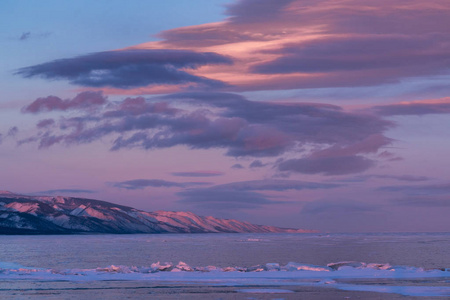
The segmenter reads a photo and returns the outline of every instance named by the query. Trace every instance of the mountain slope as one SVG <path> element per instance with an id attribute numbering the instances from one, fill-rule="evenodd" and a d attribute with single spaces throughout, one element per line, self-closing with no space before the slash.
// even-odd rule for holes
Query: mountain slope
<path id="1" fill-rule="evenodd" d="M 85 233 L 216 233 L 220 232 L 227 233 L 252 233 L 291 232 L 295 233 L 312 232 L 307 230 L 281 228 L 270 226 L 256 225 L 241 221 L 198 216 L 189 212 L 169 212 L 165 211 L 147 212 L 124 206 L 103 201 L 59 196 L 55 197 L 29 196 L 15 194 L 8 192 L 0 192 L 0 234 L 62 234 Z"/>

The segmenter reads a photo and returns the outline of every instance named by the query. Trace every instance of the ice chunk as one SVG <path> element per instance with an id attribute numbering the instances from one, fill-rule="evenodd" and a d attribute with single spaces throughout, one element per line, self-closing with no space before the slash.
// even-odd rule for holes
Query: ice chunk
<path id="1" fill-rule="evenodd" d="M 173 268 L 173 264 L 171 263 L 165 262 L 167 263 L 161 264 L 159 261 L 156 263 L 151 264 L 151 268 L 156 271 L 171 271 Z"/>
<path id="2" fill-rule="evenodd" d="M 279 289 L 240 289 L 236 291 L 242 293 L 295 293 L 291 290 Z"/>
<path id="3" fill-rule="evenodd" d="M 277 263 L 267 263 L 266 265 L 266 269 L 269 271 L 279 271 L 280 269 L 280 265 Z"/>
<path id="4" fill-rule="evenodd" d="M 193 268 L 192 268 L 187 264 L 181 261 L 180 261 L 176 267 L 176 269 L 180 270 L 181 271 L 189 271 L 189 272 L 193 271 Z"/>
<path id="5" fill-rule="evenodd" d="M 361 262 L 351 261 L 341 261 L 343 262 L 331 263 L 327 264 L 328 267 L 334 270 L 338 270 L 342 267 L 346 267 L 359 268 L 363 267 L 365 264 Z"/>
<path id="6" fill-rule="evenodd" d="M 307 264 L 301 264 L 293 262 L 289 262 L 286 266 L 283 267 L 283 270 L 292 271 L 314 271 L 323 272 L 323 271 L 327 272 L 331 271 L 331 269 L 327 267 L 313 265 Z"/>

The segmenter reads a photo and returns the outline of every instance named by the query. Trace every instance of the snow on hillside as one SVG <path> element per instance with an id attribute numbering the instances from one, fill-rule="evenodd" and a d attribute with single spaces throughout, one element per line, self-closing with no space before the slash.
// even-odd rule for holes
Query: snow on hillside
<path id="1" fill-rule="evenodd" d="M 221 232 L 236 233 L 255 233 L 280 232 L 303 233 L 312 231 L 297 229 L 288 229 L 269 226 L 256 225 L 235 220 L 219 219 L 210 216 L 206 217 L 198 216 L 190 212 L 173 212 L 165 211 L 147 212 L 124 206 L 103 201 L 59 196 L 55 197 L 31 196 L 20 195 L 0 190 L 0 234 L 58 234 L 81 233 L 217 233 Z"/>

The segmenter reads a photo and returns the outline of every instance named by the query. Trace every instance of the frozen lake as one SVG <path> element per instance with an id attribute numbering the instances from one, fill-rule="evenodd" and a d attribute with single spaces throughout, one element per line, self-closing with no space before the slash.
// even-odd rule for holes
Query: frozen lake
<path id="1" fill-rule="evenodd" d="M 308 287 L 324 286 L 346 291 L 367 291 L 395 293 L 401 295 L 424 296 L 450 296 L 450 290 L 450 233 L 413 233 L 409 234 L 211 234 L 111 235 L 21 236 L 2 236 L 0 246 L 0 295 L 7 295 L 24 289 L 23 284 L 36 291 L 36 283 L 49 287 L 60 286 L 59 290 L 65 290 L 61 282 L 70 285 L 78 282 L 94 282 L 97 287 L 110 286 L 112 281 L 117 285 L 129 285 L 135 281 L 147 288 L 161 282 L 169 283 L 174 286 L 181 284 L 223 287 L 238 286 L 243 288 L 231 291 L 243 294 L 263 292 L 268 294 L 275 293 L 286 294 L 289 299 L 299 286 Z"/>

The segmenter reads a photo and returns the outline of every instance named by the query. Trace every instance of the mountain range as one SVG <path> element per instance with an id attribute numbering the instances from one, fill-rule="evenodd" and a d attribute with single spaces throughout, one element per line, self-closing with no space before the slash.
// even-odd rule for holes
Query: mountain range
<path id="1" fill-rule="evenodd" d="M 205 217 L 196 215 L 190 212 L 178 212 L 164 211 L 148 212 L 125 206 L 103 201 L 80 198 L 57 196 L 35 196 L 21 195 L 0 190 L 0 234 L 56 234 L 107 233 L 120 234 L 143 233 L 283 233 L 300 233 L 315 232 L 310 230 L 283 228 L 248 223 L 230 219 L 221 219 L 209 216 Z"/>

